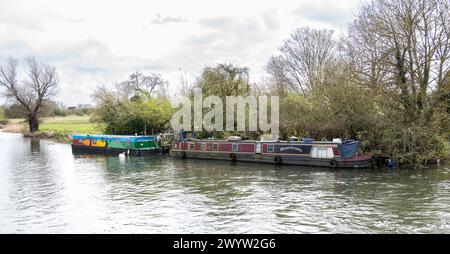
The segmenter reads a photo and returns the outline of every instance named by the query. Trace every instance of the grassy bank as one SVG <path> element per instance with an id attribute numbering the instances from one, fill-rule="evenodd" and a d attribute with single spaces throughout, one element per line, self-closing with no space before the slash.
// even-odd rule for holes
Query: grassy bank
<path id="1" fill-rule="evenodd" d="M 40 119 L 40 130 L 37 132 L 32 134 L 28 133 L 27 122 L 23 119 L 8 119 L 6 124 L 2 125 L 2 131 L 18 133 L 22 133 L 26 136 L 31 137 L 47 138 L 62 142 L 66 142 L 70 141 L 68 135 L 77 134 L 86 134 L 90 133 L 97 134 L 102 133 L 103 128 L 103 124 L 94 123 L 90 122 L 90 117 L 86 116 L 68 115 L 70 116 L 58 117 L 49 117 Z"/>
<path id="2" fill-rule="evenodd" d="M 55 117 L 43 118 L 40 126 L 40 130 L 44 132 L 57 132 L 65 134 L 86 134 L 90 133 L 97 134 L 102 133 L 103 126 L 100 124 L 90 122 L 90 116 L 82 116 L 70 115 L 63 117 Z"/>

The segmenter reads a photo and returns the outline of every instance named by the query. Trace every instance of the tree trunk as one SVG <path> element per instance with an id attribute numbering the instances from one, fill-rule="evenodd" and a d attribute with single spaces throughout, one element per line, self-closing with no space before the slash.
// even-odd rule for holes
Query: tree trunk
<path id="1" fill-rule="evenodd" d="M 29 129 L 31 133 L 35 133 L 34 132 L 39 130 L 39 126 L 37 114 L 30 114 L 28 117 Z"/>

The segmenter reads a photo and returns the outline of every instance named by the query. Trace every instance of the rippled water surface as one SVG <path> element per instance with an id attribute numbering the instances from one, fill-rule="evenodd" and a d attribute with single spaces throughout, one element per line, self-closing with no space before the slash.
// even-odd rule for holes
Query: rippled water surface
<path id="1" fill-rule="evenodd" d="M 0 233 L 450 233 L 450 167 L 446 165 L 426 170 L 383 170 L 359 169 L 341 170 L 212 161 L 175 159 L 166 156 L 159 158 L 127 158 L 73 155 L 70 145 L 29 139 L 13 134 L 0 133 Z"/>

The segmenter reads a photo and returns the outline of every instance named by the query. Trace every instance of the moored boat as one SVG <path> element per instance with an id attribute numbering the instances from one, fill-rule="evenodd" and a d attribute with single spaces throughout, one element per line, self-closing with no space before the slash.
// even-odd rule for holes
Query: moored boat
<path id="1" fill-rule="evenodd" d="M 136 156 L 142 156 L 162 153 L 162 149 L 161 144 L 157 137 L 153 136 L 135 136 L 113 135 L 74 135 L 72 138 L 72 151 L 78 153 L 112 154 L 110 155 L 124 154 Z"/>
<path id="2" fill-rule="evenodd" d="M 311 139 L 284 141 L 255 141 L 239 140 L 239 138 L 223 140 L 207 140 L 197 139 L 192 132 L 180 132 L 175 138 L 170 151 L 170 155 L 175 157 L 224 160 L 255 162 L 279 164 L 330 167 L 335 168 L 366 168 L 372 166 L 372 154 L 365 154 L 362 149 L 360 141 L 350 140 L 343 142 L 338 139 L 331 141 L 315 141 Z"/>

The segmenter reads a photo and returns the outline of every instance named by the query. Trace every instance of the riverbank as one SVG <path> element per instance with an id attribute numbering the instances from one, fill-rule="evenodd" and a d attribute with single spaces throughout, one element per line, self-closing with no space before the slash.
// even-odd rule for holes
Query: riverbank
<path id="1" fill-rule="evenodd" d="M 0 124 L 0 131 L 11 133 L 23 133 L 24 129 L 24 126 L 21 124 L 5 123 L 7 124 Z"/>
<path id="2" fill-rule="evenodd" d="M 27 129 L 27 122 L 23 119 L 13 119 L 3 120 L 0 124 L 0 131 L 11 133 L 22 133 L 24 137 L 31 137 L 43 139 L 48 139 L 63 143 L 71 143 L 71 135 L 76 134 L 82 134 L 91 133 L 98 134 L 102 133 L 103 124 L 92 123 L 89 116 L 85 116 L 69 115 L 70 116 L 58 117 L 52 117 L 42 118 L 40 125 L 40 130 L 34 133 L 30 133 Z"/>

